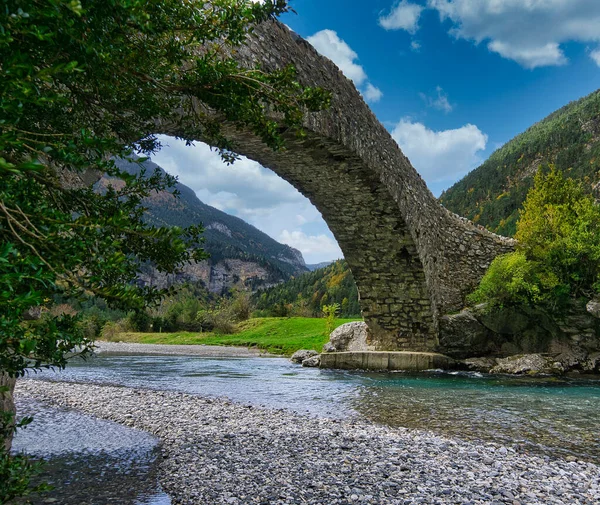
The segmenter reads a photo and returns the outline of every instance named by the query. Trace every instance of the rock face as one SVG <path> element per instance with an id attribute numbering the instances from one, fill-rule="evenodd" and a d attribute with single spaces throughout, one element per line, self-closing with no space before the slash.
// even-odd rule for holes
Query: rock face
<path id="1" fill-rule="evenodd" d="M 538 362 L 536 366 L 547 371 L 551 369 L 557 372 L 575 370 L 586 372 L 600 371 L 596 356 L 600 351 L 600 320 L 593 315 L 596 305 L 594 301 L 586 303 L 579 301 L 572 304 L 565 314 L 553 315 L 536 308 L 506 308 L 502 310 L 488 311 L 483 305 L 465 309 L 457 314 L 445 316 L 440 320 L 440 338 L 438 351 L 458 359 L 478 357 L 505 358 L 509 356 L 529 354 L 549 356 L 549 363 Z M 467 368 L 480 371 L 485 369 L 487 365 L 466 360 L 465 364 Z M 560 363 L 559 367 L 551 363 Z"/>
<path id="2" fill-rule="evenodd" d="M 180 272 L 173 274 L 161 273 L 152 268 L 148 268 L 138 276 L 140 283 L 162 289 L 168 288 L 174 285 L 179 285 L 189 282 L 193 283 L 200 282 L 212 293 L 222 294 L 232 287 L 244 289 L 249 285 L 259 285 L 264 288 L 272 286 L 282 281 L 282 278 L 274 278 L 271 272 L 256 262 L 237 259 L 227 258 L 217 262 L 209 261 L 204 261 L 197 263 L 187 263 L 182 267 Z"/>
<path id="3" fill-rule="evenodd" d="M 371 351 L 376 350 L 372 343 L 372 338 L 368 327 L 365 322 L 350 322 L 342 325 L 337 328 L 331 333 L 329 342 L 323 348 L 324 352 L 366 351 Z"/>
<path id="4" fill-rule="evenodd" d="M 318 355 L 317 351 L 313 350 L 298 350 L 292 355 L 290 359 L 293 363 L 302 364 L 304 360 L 306 360 L 313 357 L 318 356 Z"/>

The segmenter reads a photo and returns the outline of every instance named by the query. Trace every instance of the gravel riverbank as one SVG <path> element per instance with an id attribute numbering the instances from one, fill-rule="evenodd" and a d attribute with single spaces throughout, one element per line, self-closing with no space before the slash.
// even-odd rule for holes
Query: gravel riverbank
<path id="1" fill-rule="evenodd" d="M 252 348 L 227 346 L 205 345 L 179 345 L 147 344 L 119 342 L 95 341 L 96 354 L 124 354 L 141 355 L 145 354 L 154 355 L 178 355 L 208 357 L 270 357 L 277 356 Z"/>
<path id="2" fill-rule="evenodd" d="M 178 393 L 83 384 L 22 380 L 17 385 L 17 395 L 77 409 L 86 413 L 153 433 L 162 441 L 164 460 L 161 466 L 161 485 L 172 497 L 173 503 L 190 505 L 251 504 L 279 505 L 290 504 L 338 505 L 347 504 L 430 504 L 549 505 L 553 504 L 596 505 L 600 502 L 600 466 L 580 461 L 568 461 L 518 453 L 511 449 L 492 444 L 477 444 L 445 438 L 424 432 L 389 428 L 361 422 L 318 419 L 285 411 L 250 407 L 220 399 L 211 399 Z"/>

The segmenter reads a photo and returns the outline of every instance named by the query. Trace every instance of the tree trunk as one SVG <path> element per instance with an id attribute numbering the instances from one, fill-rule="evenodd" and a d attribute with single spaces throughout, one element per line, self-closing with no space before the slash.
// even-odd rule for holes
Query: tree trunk
<path id="1" fill-rule="evenodd" d="M 0 391 L 0 413 L 9 412 L 13 414 L 13 422 L 16 415 L 16 409 L 13 397 L 16 379 L 8 376 L 8 375 L 0 371 L 0 388 L 8 387 L 8 391 Z M 10 449 L 12 441 L 12 432 L 11 435 L 6 439 L 4 441 L 0 440 L 0 443 L 4 442 L 4 446 L 8 451 Z"/>

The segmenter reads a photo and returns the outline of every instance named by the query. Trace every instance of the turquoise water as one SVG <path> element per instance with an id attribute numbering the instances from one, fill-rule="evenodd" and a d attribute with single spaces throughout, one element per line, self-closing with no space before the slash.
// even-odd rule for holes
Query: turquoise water
<path id="1" fill-rule="evenodd" d="M 85 362 L 74 362 L 64 373 L 44 372 L 41 377 L 168 390 L 212 396 L 225 396 L 239 402 L 293 410 L 313 415 L 342 418 L 357 417 L 388 425 L 422 429 L 473 440 L 489 440 L 518 447 L 524 451 L 560 457 L 573 457 L 600 463 L 600 380 L 592 378 L 522 378 L 464 373 L 433 372 L 420 374 L 394 373 L 365 373 L 301 368 L 281 358 L 204 358 L 184 356 L 100 356 Z"/>

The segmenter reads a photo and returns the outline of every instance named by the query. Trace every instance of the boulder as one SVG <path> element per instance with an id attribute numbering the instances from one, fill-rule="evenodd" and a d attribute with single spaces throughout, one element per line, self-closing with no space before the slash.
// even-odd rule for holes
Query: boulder
<path id="1" fill-rule="evenodd" d="M 319 367 L 320 365 L 320 355 L 316 355 L 306 359 L 302 361 L 302 366 L 305 367 Z"/>
<path id="2" fill-rule="evenodd" d="M 490 372 L 491 369 L 497 365 L 497 359 L 495 358 L 479 357 L 481 358 L 467 358 L 462 362 L 469 371 L 473 371 L 486 373 Z"/>
<path id="3" fill-rule="evenodd" d="M 496 351 L 494 343 L 493 333 L 480 322 L 477 319 L 471 310 L 466 309 L 456 314 L 446 315 L 440 319 L 439 333 L 440 332 L 438 351 L 458 359 L 464 358 L 475 355 L 485 355 Z"/>
<path id="4" fill-rule="evenodd" d="M 592 299 L 587 303 L 586 308 L 587 313 L 591 314 L 594 317 L 600 319 L 600 299 Z"/>
<path id="5" fill-rule="evenodd" d="M 298 350 L 292 355 L 290 359 L 293 363 L 302 364 L 304 360 L 305 360 L 314 356 L 318 355 L 317 351 L 313 350 Z"/>
<path id="6" fill-rule="evenodd" d="M 565 368 L 562 363 L 556 361 L 554 357 L 546 356 L 539 354 L 527 354 L 523 355 L 517 355 L 502 359 L 497 359 L 497 365 L 490 370 L 491 373 L 522 374 L 532 375 L 541 374 L 550 374 L 565 373 Z"/>
<path id="7" fill-rule="evenodd" d="M 586 360 L 581 363 L 581 366 L 584 372 L 591 373 L 600 373 L 600 352 L 596 352 L 598 353 L 593 353 L 588 356 Z"/>
<path id="8" fill-rule="evenodd" d="M 323 352 L 368 351 L 375 350 L 374 346 L 370 345 L 371 337 L 367 324 L 363 322 L 350 322 L 342 325 L 337 328 L 331 333 L 329 342 L 323 347 Z"/>

